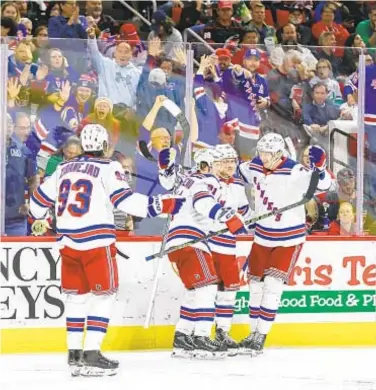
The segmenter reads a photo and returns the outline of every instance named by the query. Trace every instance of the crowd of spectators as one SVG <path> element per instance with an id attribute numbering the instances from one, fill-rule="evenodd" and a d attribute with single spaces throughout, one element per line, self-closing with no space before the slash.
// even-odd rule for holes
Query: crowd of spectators
<path id="1" fill-rule="evenodd" d="M 110 132 L 110 149 L 108 157 L 120 161 L 127 173 L 132 186 L 143 194 L 154 195 L 165 190 L 159 185 L 156 165 L 141 155 L 137 144 L 141 139 L 146 141 L 153 156 L 173 142 L 179 154 L 181 143 L 181 125 L 162 102 L 171 99 L 190 119 L 192 151 L 222 143 L 230 143 L 236 148 L 242 160 L 253 158 L 257 141 L 261 135 L 273 131 L 283 134 L 289 155 L 307 165 L 307 146 L 318 143 L 330 153 L 330 132 L 336 127 L 350 134 L 357 132 L 358 110 L 358 66 L 360 53 L 364 52 L 367 65 L 373 66 L 376 46 L 376 1 L 207 1 L 203 0 L 158 2 L 159 8 L 151 17 L 149 27 L 136 17 L 124 20 L 105 14 L 102 0 L 84 1 L 18 1 L 1 3 L 1 41 L 8 46 L 8 65 L 7 106 L 8 116 L 6 178 L 5 235 L 22 236 L 28 234 L 28 196 L 41 181 L 52 174 L 60 162 L 80 155 L 79 134 L 85 124 L 100 123 Z M 356 211 L 356 157 L 346 149 L 342 151 L 341 166 L 332 172 L 335 184 L 329 193 L 317 196 L 307 207 L 307 230 L 312 234 L 353 234 Z M 146 224 L 117 212 L 115 218 L 117 229 L 126 233 L 159 234 L 164 220 Z M 366 203 L 364 218 L 366 229 L 375 234 L 374 220 L 375 210 L 371 197 Z M 187 49 L 193 49 L 194 71 L 188 74 Z M 141 2 L 131 2 L 136 8 L 145 9 Z M 369 182 L 376 194 L 376 186 L 372 178 Z"/>

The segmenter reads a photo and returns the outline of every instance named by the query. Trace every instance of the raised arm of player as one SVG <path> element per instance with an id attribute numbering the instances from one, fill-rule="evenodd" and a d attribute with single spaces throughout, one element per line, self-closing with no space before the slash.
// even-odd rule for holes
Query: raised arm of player
<path id="1" fill-rule="evenodd" d="M 185 201 L 185 199 L 171 196 L 163 196 L 159 195 L 150 197 L 139 193 L 134 193 L 127 183 L 127 179 L 119 162 L 111 162 L 110 171 L 107 183 L 107 189 L 112 203 L 114 207 L 128 214 L 143 218 L 147 217 L 152 218 L 160 214 L 176 214 L 180 209 Z"/>
<path id="2" fill-rule="evenodd" d="M 309 183 L 311 179 L 312 171 L 315 171 L 319 173 L 320 177 L 317 188 L 317 191 L 324 192 L 328 191 L 332 184 L 332 177 L 326 169 L 326 154 L 324 150 L 320 146 L 314 145 L 309 147 L 310 170 L 305 169 L 302 165 L 297 165 L 295 170 L 295 180 L 298 184 L 299 188 L 305 189 L 308 188 Z"/>
<path id="3" fill-rule="evenodd" d="M 158 169 L 159 181 L 162 187 L 169 191 L 173 190 L 176 181 L 176 177 L 177 173 L 175 167 L 176 150 L 172 148 L 167 148 L 160 151 L 158 158 Z"/>

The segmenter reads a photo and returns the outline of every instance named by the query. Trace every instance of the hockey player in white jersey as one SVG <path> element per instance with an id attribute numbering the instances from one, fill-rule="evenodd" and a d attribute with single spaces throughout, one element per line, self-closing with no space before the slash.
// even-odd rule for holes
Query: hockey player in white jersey
<path id="1" fill-rule="evenodd" d="M 216 341 L 226 344 L 229 356 L 237 355 L 238 345 L 229 335 L 234 309 L 236 297 L 236 292 L 240 289 L 239 266 L 236 257 L 236 236 L 229 232 L 209 239 L 209 246 L 211 250 L 214 264 L 219 281 L 215 304 Z M 219 154 L 220 163 L 218 175 L 220 186 L 220 203 L 224 206 L 235 210 L 246 219 L 250 219 L 249 210 L 249 204 L 245 191 L 244 180 L 235 176 L 238 160 L 238 155 L 234 148 L 228 144 L 221 144 L 216 146 L 216 150 Z M 222 223 L 214 221 L 211 232 L 219 231 L 227 227 Z"/>
<path id="2" fill-rule="evenodd" d="M 173 356 L 183 357 L 212 358 L 225 357 L 227 353 L 226 345 L 211 339 L 210 334 L 215 315 L 215 301 L 218 279 L 209 247 L 204 241 L 168 254 L 169 260 L 176 265 L 180 277 L 186 289 L 180 311 L 180 317 L 175 330 Z M 177 191 L 178 195 L 187 199 L 185 203 L 178 214 L 174 216 L 169 230 L 166 248 L 185 243 L 193 239 L 205 237 L 211 229 L 214 220 L 225 224 L 234 235 L 246 232 L 242 219 L 232 207 L 224 207 L 219 203 L 220 187 L 218 180 L 211 172 L 213 168 L 213 151 L 207 150 L 201 150 L 196 153 L 194 157 L 197 173 L 185 176 Z M 160 166 L 164 171 L 170 169 L 169 152 L 162 152 L 163 163 L 160 158 Z M 170 184 L 164 172 L 160 176 L 160 180 L 167 189 L 171 189 L 175 180 L 172 174 Z"/>
<path id="3" fill-rule="evenodd" d="M 277 313 L 284 285 L 288 280 L 290 274 L 297 261 L 305 239 L 305 209 L 303 205 L 260 221 L 256 224 L 254 242 L 248 260 L 248 270 L 250 295 L 249 308 L 250 312 L 251 334 L 239 344 L 243 352 L 257 355 L 263 351 L 265 341 Z M 310 146 L 309 155 L 311 170 L 284 156 L 284 141 L 281 135 L 274 133 L 269 133 L 262 137 L 257 145 L 258 156 L 249 162 L 245 162 L 240 165 L 240 172 L 246 181 L 254 185 L 255 191 L 255 214 L 259 215 L 272 211 L 301 200 L 309 186 L 313 170 L 319 172 L 320 178 L 318 185 L 318 190 L 327 191 L 331 184 L 331 177 L 326 171 L 326 157 L 325 152 L 320 146 Z"/>
<path id="4" fill-rule="evenodd" d="M 30 204 L 31 217 L 36 219 L 32 227 L 34 234 L 44 233 L 46 229 L 45 219 L 50 207 L 54 206 L 57 223 L 57 240 L 60 245 L 62 269 L 62 289 L 66 296 L 65 310 L 67 331 L 68 361 L 72 375 L 93 376 L 114 375 L 120 363 L 108 359 L 101 354 L 100 348 L 108 327 L 112 308 L 118 288 L 118 276 L 115 245 L 116 237 L 113 213 L 114 207 L 126 213 L 143 218 L 156 216 L 163 213 L 177 213 L 184 202 L 183 198 L 155 196 L 150 197 L 137 193 L 133 193 L 128 184 L 120 163 L 104 158 L 109 146 L 108 133 L 101 125 L 91 124 L 84 127 L 81 134 L 81 141 L 84 154 L 74 159 L 59 165 L 55 173 L 34 191 Z M 86 323 L 86 336 L 84 341 L 85 321 Z"/>

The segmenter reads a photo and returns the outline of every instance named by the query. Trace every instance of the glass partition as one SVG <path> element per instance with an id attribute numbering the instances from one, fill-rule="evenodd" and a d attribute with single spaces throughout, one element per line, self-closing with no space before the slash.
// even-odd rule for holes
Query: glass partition
<path id="1" fill-rule="evenodd" d="M 358 66 L 360 49 L 329 46 L 284 46 L 275 44 L 272 39 L 266 39 L 264 46 L 254 43 L 240 44 L 236 38 L 227 40 L 225 45 L 191 43 L 198 64 L 194 78 L 194 90 L 199 128 L 199 142 L 211 145 L 230 142 L 235 146 L 241 159 L 245 160 L 255 156 L 257 142 L 262 135 L 272 131 L 282 135 L 285 141 L 286 154 L 309 168 L 308 149 L 310 145 L 319 145 L 327 151 L 329 169 L 333 179 L 332 187 L 326 194 L 318 194 L 306 206 L 308 233 L 314 235 L 340 234 L 351 235 L 362 232 L 362 225 L 357 228 L 355 223 L 357 207 L 363 213 L 356 200 L 363 199 L 363 188 L 348 180 L 345 185 L 342 177 L 363 178 L 363 169 L 356 158 L 357 136 L 359 129 L 359 111 L 363 107 L 357 98 L 358 81 L 359 77 Z M 340 229 L 339 206 L 345 201 L 351 205 L 353 219 L 348 230 Z M 252 41 L 251 37 L 245 36 L 242 41 Z M 373 59 L 365 56 L 368 62 Z M 349 183 L 353 186 L 347 189 Z"/>
<path id="2" fill-rule="evenodd" d="M 72 158 L 81 153 L 78 137 L 83 127 L 90 123 L 99 123 L 108 130 L 110 137 L 109 158 L 120 161 L 127 173 L 131 185 L 135 190 L 150 196 L 166 192 L 159 184 L 156 160 L 159 150 L 173 143 L 180 159 L 183 135 L 182 126 L 187 124 L 178 114 L 184 115 L 193 128 L 196 123 L 188 112 L 193 113 L 192 98 L 186 100 L 187 91 L 186 72 L 190 69 L 187 65 L 187 49 L 182 43 L 162 42 L 158 40 L 127 42 L 104 39 L 51 39 L 45 38 L 32 41 L 21 41 L 10 38 L 8 48 L 4 45 L 6 71 L 3 78 L 6 94 L 3 102 L 8 114 L 6 128 L 7 157 L 4 169 L 6 179 L 5 204 L 3 217 L 5 234 L 11 236 L 22 236 L 30 234 L 30 227 L 27 220 L 28 198 L 35 187 L 53 173 L 60 162 Z M 116 225 L 121 234 L 159 235 L 164 223 L 163 219 L 145 221 L 129 217 L 120 212 L 115 212 Z M 190 145 L 184 158 L 186 163 L 190 164 Z M 169 106 L 166 101 L 173 102 Z"/>
<path id="3" fill-rule="evenodd" d="M 8 114 L 5 134 L 7 146 L 5 173 L 6 185 L 3 219 L 7 236 L 17 236 L 31 234 L 27 219 L 28 196 L 38 183 L 53 172 L 59 162 L 80 153 L 76 138 L 86 123 L 102 123 L 110 133 L 110 158 L 119 160 L 128 174 L 131 185 L 136 191 L 149 195 L 167 192 L 158 183 L 157 166 L 158 151 L 172 142 L 177 149 L 179 162 L 188 121 L 189 140 L 183 160 L 185 166 L 190 166 L 193 152 L 204 147 L 212 147 L 219 143 L 232 143 L 243 161 L 255 156 L 257 140 L 264 134 L 272 131 L 284 135 L 287 156 L 299 161 L 308 168 L 308 145 L 318 144 L 326 150 L 333 183 L 329 193 L 317 195 L 306 207 L 308 233 L 317 235 L 362 233 L 364 223 L 365 232 L 374 234 L 375 169 L 373 135 L 372 93 L 374 89 L 372 54 L 365 51 L 360 56 L 360 49 L 329 46 L 281 46 L 266 38 L 265 45 L 258 45 L 249 37 L 249 44 L 240 44 L 236 38 L 223 45 L 195 43 L 179 44 L 154 40 L 147 42 L 137 41 L 130 44 L 108 40 L 45 39 L 34 42 L 11 40 L 8 46 L 8 73 L 2 83 L 7 87 L 6 109 Z M 121 234 L 160 235 L 165 219 L 144 221 L 115 212 L 116 224 Z M 358 218 L 358 226 L 352 220 L 341 230 L 339 215 L 341 203 L 351 203 L 352 218 Z M 167 98 L 173 105 L 166 104 Z"/>

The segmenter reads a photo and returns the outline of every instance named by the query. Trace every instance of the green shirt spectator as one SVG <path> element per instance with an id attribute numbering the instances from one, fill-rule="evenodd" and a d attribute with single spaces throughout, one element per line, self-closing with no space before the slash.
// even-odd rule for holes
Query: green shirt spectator
<path id="1" fill-rule="evenodd" d="M 356 33 L 359 34 L 365 43 L 367 47 L 376 47 L 376 8 L 375 6 L 370 9 L 368 16 L 369 14 L 369 19 L 361 22 L 357 25 L 356 29 Z"/>
<path id="2" fill-rule="evenodd" d="M 64 158 L 62 154 L 55 154 L 50 157 L 47 163 L 47 164 L 45 172 L 45 177 L 48 177 L 52 175 L 55 171 L 60 163 L 64 161 Z"/>
<path id="3" fill-rule="evenodd" d="M 45 178 L 51 176 L 55 171 L 58 165 L 64 161 L 70 160 L 82 154 L 82 151 L 80 139 L 72 135 L 66 142 L 62 148 L 49 158 L 46 169 L 45 174 Z"/>

